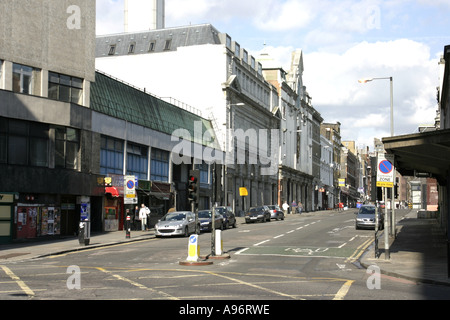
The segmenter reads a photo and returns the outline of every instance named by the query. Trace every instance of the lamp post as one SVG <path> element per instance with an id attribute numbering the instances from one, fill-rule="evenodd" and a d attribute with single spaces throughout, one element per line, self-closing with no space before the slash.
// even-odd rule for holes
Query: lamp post
<path id="1" fill-rule="evenodd" d="M 391 216 L 385 218 L 386 229 L 385 234 L 385 256 L 388 261 L 390 259 L 389 246 L 389 239 L 388 232 L 395 237 L 395 211 L 394 207 L 395 203 L 394 199 L 395 195 L 394 196 L 395 190 L 395 186 L 393 186 L 391 194 Z M 364 84 L 376 80 L 390 80 L 390 125 L 391 137 L 395 136 L 394 135 L 394 117 L 393 94 L 393 77 L 383 77 L 379 78 L 370 78 L 360 79 L 359 82 Z M 385 209 L 387 213 L 386 204 L 386 188 L 384 188 L 385 198 Z M 395 183 L 395 170 L 394 172 L 394 185 Z"/>

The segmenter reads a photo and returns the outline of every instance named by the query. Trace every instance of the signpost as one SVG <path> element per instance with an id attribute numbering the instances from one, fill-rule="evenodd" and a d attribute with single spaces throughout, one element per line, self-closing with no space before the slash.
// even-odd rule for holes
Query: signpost
<path id="1" fill-rule="evenodd" d="M 395 170 L 394 165 L 394 155 L 380 153 L 378 154 L 377 177 L 377 187 L 381 187 L 384 188 L 385 217 L 384 221 L 385 225 L 385 259 L 388 260 L 390 259 L 389 243 L 389 236 L 391 220 L 391 215 L 388 214 L 387 205 L 387 188 L 392 188 L 392 201 L 391 205 L 392 213 L 392 217 L 394 217 L 394 179 L 394 174 Z M 391 222 L 394 227 L 395 220 Z"/>

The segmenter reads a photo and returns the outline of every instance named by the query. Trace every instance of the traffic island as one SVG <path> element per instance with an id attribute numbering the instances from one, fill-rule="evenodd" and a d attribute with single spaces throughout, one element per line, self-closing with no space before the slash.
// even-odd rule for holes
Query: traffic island
<path id="1" fill-rule="evenodd" d="M 222 260 L 229 259 L 232 257 L 228 254 L 224 254 L 226 253 L 219 255 L 212 255 L 212 254 L 205 256 L 204 256 L 199 257 L 205 260 Z"/>
<path id="2" fill-rule="evenodd" d="M 202 266 L 209 265 L 213 264 L 213 261 L 203 260 L 195 261 L 191 261 L 183 260 L 185 261 L 180 261 L 179 264 L 183 266 Z"/>

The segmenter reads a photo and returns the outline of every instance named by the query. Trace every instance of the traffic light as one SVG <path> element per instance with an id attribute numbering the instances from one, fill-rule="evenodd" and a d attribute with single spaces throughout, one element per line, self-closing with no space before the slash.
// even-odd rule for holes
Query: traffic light
<path id="1" fill-rule="evenodd" d="M 196 205 L 198 204 L 199 196 L 199 188 L 198 184 L 199 180 L 199 170 L 190 170 L 189 174 L 188 189 L 188 199 L 190 203 L 194 203 Z"/>

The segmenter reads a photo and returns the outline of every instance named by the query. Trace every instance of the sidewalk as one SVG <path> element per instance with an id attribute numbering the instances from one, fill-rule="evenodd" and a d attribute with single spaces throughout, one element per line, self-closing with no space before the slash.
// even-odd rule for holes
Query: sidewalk
<path id="1" fill-rule="evenodd" d="M 383 274 L 407 279 L 412 281 L 446 285 L 450 285 L 450 280 L 447 275 L 447 247 L 446 236 L 434 219 L 417 219 L 417 210 L 413 210 L 397 223 L 397 239 L 391 240 L 390 251 L 390 260 L 385 260 L 384 249 L 384 236 L 382 232 L 379 241 L 380 257 L 376 258 L 373 244 L 360 259 L 361 265 L 366 268 L 372 265 L 377 265 Z M 74 237 L 58 240 L 18 243 L 0 245 L 0 264 L 36 258 L 112 245 L 134 241 L 146 240 L 154 237 L 154 229 L 149 231 L 131 231 L 131 236 L 128 240 L 124 231 L 111 232 L 92 235 L 88 246 L 80 245 L 78 239 Z M 319 211 L 304 214 L 306 216 L 330 213 L 330 211 Z M 243 217 L 238 217 L 238 225 L 245 223 Z M 293 215 L 287 215 L 287 219 Z"/>
<path id="2" fill-rule="evenodd" d="M 419 282 L 443 285 L 450 285 L 450 278 L 448 278 L 447 263 L 447 242 L 445 233 L 440 227 L 435 219 L 418 219 L 417 214 L 417 210 L 411 210 L 403 219 L 397 222 L 397 239 L 390 239 L 390 259 L 386 261 L 384 251 L 385 246 L 384 233 L 379 237 L 379 243 L 378 245 L 380 252 L 379 258 L 375 258 L 375 245 L 370 247 L 360 260 L 361 265 L 366 268 L 372 265 L 376 265 L 381 269 L 381 273 L 387 275 L 407 279 L 412 281 Z"/>

